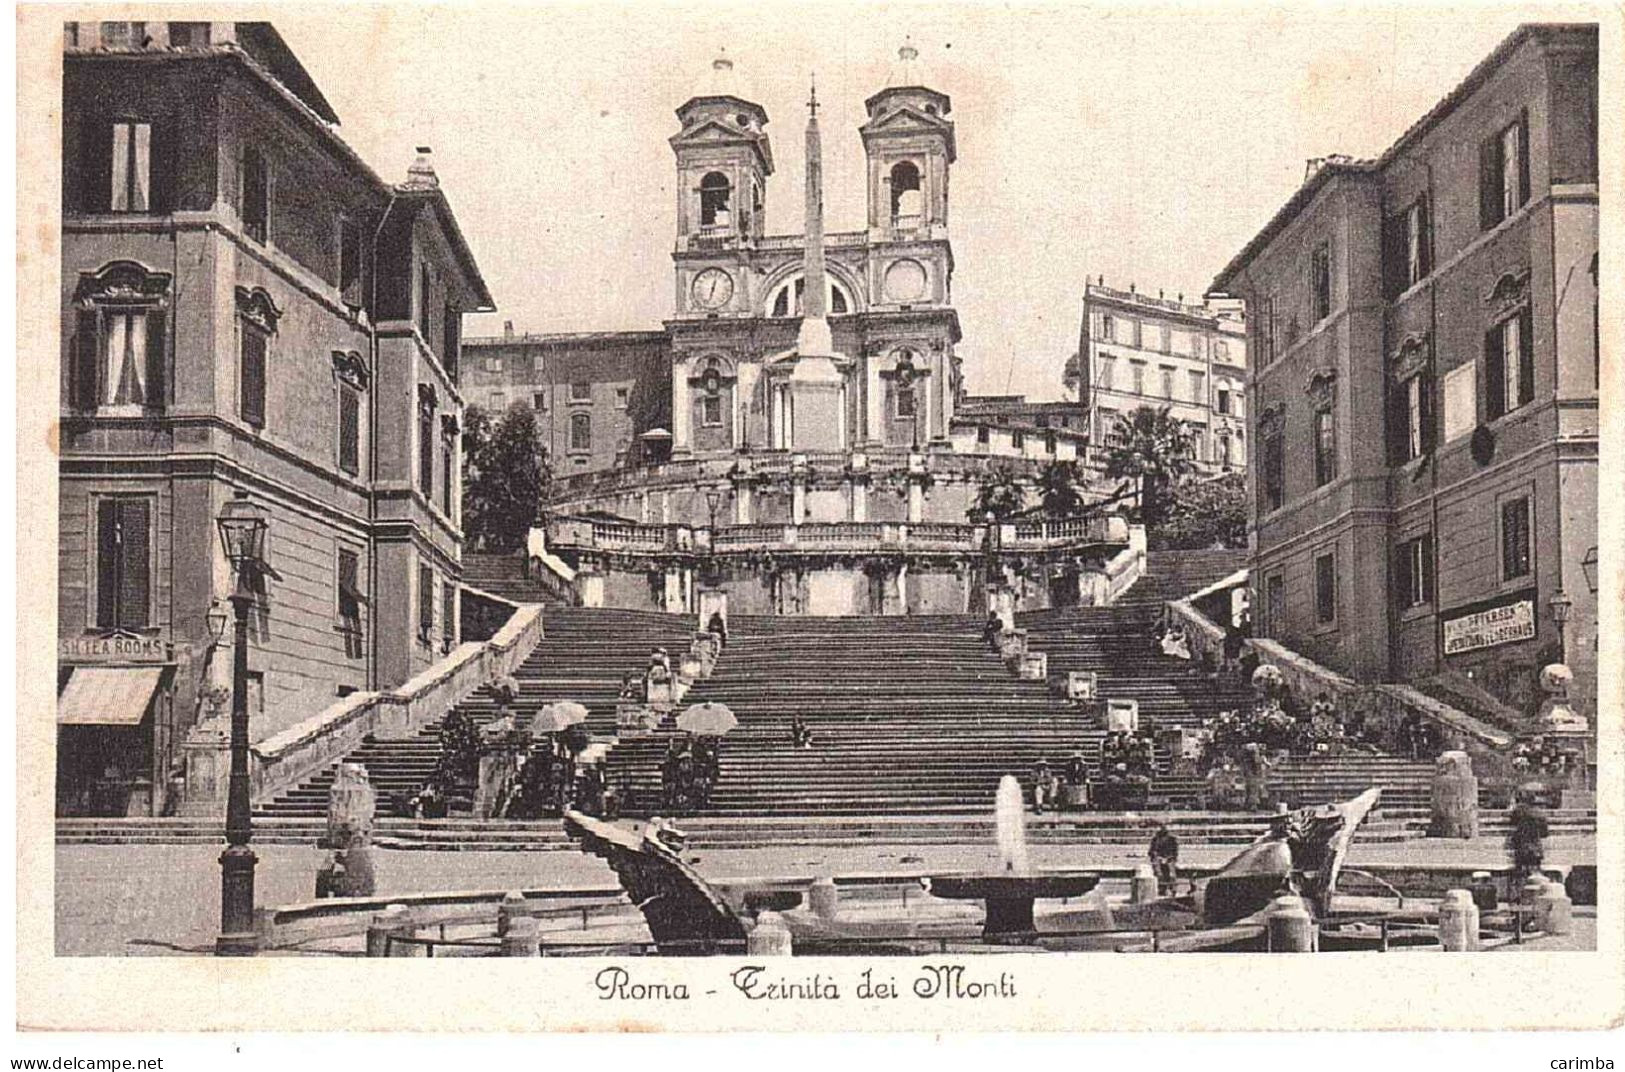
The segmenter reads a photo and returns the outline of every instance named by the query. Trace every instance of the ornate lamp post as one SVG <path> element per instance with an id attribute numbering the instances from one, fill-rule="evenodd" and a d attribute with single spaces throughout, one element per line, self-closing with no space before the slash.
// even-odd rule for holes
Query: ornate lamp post
<path id="1" fill-rule="evenodd" d="M 1594 595 L 1598 592 L 1598 547 L 1594 545 L 1587 550 L 1581 562 L 1581 567 L 1589 592 Z"/>
<path id="2" fill-rule="evenodd" d="M 230 769 L 226 819 L 227 848 L 220 857 L 222 924 L 216 947 L 218 956 L 250 956 L 258 950 L 254 926 L 254 873 L 257 859 L 249 846 L 252 834 L 250 804 L 247 684 L 248 615 L 255 598 L 252 586 L 264 560 L 264 544 L 268 524 L 263 511 L 239 491 L 220 513 L 217 524 L 224 552 L 234 571 L 235 586 L 230 598 L 234 613 L 233 690 L 230 741 Z"/>
<path id="3" fill-rule="evenodd" d="M 1549 598 L 1548 603 L 1553 621 L 1557 628 L 1560 650 L 1560 662 L 1567 663 L 1566 646 L 1566 625 L 1572 605 L 1572 599 L 1561 589 L 1556 589 Z"/>

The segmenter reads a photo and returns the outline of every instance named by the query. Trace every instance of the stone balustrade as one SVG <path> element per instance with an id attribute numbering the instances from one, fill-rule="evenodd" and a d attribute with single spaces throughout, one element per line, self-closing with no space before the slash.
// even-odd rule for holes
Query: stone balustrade
<path id="1" fill-rule="evenodd" d="M 361 692 L 342 698 L 315 716 L 252 745 L 250 752 L 251 797 L 255 800 L 266 799 L 298 783 L 356 749 L 367 736 L 394 740 L 409 737 L 487 684 L 513 674 L 535 648 L 544 633 L 541 605 L 518 606 L 505 625 L 488 641 L 462 643 L 443 659 L 393 691 Z M 193 815 L 218 814 L 223 810 L 229 773 L 229 738 L 223 727 L 204 724 L 194 729 L 183 745 L 186 761 L 185 791 L 181 811 Z"/>
<path id="2" fill-rule="evenodd" d="M 988 526 L 939 522 L 842 521 L 793 524 L 767 523 L 721 526 L 713 530 L 682 525 L 611 523 L 562 516 L 553 520 L 550 546 L 578 550 L 636 552 L 713 551 L 717 553 L 800 548 L 914 548 L 936 550 L 979 551 L 985 547 Z M 1037 521 L 1001 525 L 997 548 L 1002 552 L 1022 552 L 1123 543 L 1128 546 L 1101 569 L 1107 585 L 1104 602 L 1114 598 L 1140 577 L 1145 551 L 1132 545 L 1133 534 L 1140 529 L 1126 525 L 1119 517 L 1107 516 L 1061 521 Z"/>

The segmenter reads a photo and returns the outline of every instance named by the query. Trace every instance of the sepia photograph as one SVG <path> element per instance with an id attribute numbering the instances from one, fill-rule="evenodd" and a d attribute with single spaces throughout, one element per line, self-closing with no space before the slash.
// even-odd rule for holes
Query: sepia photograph
<path id="1" fill-rule="evenodd" d="M 1032 964 L 1190 966 L 1178 953 L 1287 953 L 1391 976 L 1453 963 L 1420 953 L 1593 954 L 1617 937 L 1617 882 L 1599 897 L 1599 827 L 1618 836 L 1617 697 L 1598 670 L 1613 558 L 1599 532 L 1600 391 L 1618 351 L 1599 301 L 1603 129 L 1618 26 L 1576 9 L 918 7 L 260 7 L 245 21 L 200 21 L 211 9 L 31 11 L 17 44 L 52 81 L 34 85 L 56 234 L 26 265 L 56 287 L 18 404 L 50 428 L 49 487 L 17 522 L 54 572 L 30 580 L 39 643 L 55 616 L 55 701 L 18 707 L 38 750 L 18 781 L 49 825 L 46 958 L 553 958 L 591 968 L 568 992 L 583 1005 L 684 1001 L 713 985 L 746 999 L 1009 1003 L 1039 997 Z M 734 958 L 702 984 L 639 964 L 653 957 Z"/>

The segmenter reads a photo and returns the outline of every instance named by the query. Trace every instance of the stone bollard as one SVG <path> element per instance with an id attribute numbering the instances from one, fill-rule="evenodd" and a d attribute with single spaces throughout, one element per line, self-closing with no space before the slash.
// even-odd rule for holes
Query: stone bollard
<path id="1" fill-rule="evenodd" d="M 1539 910 L 1537 914 L 1541 928 L 1545 933 L 1553 935 L 1569 935 L 1572 930 L 1572 915 L 1573 903 L 1560 883 L 1549 881 L 1537 900 Z"/>
<path id="2" fill-rule="evenodd" d="M 809 885 L 807 897 L 809 909 L 821 919 L 834 920 L 839 914 L 839 897 L 833 878 L 829 876 L 820 876 Z"/>
<path id="3" fill-rule="evenodd" d="M 1273 900 L 1267 920 L 1270 951 L 1280 953 L 1293 952 L 1297 953 L 1312 952 L 1314 944 L 1314 923 L 1301 897 L 1294 895 L 1282 895 Z"/>
<path id="4" fill-rule="evenodd" d="M 514 916 L 508 922 L 508 928 L 501 938 L 501 957 L 535 957 L 539 955 L 539 922 L 536 918 L 528 916 Z"/>
<path id="5" fill-rule="evenodd" d="M 758 918 L 756 925 L 747 936 L 747 953 L 752 956 L 788 956 L 792 954 L 792 937 L 780 914 L 776 912 L 763 912 Z"/>
<path id="6" fill-rule="evenodd" d="M 1499 903 L 1499 893 L 1494 879 L 1489 871 L 1475 871 L 1472 876 L 1470 889 L 1476 906 L 1481 913 L 1496 911 Z"/>
<path id="7" fill-rule="evenodd" d="M 412 951 L 421 947 L 392 944 L 388 939 L 401 936 L 409 936 L 413 929 L 410 913 L 406 906 L 401 904 L 391 904 L 381 912 L 375 913 L 368 927 L 366 937 L 366 956 L 371 957 L 398 957 L 419 955 Z"/>
<path id="8" fill-rule="evenodd" d="M 1440 900 L 1438 925 L 1440 946 L 1446 952 L 1470 952 L 1480 949 L 1479 932 L 1479 911 L 1470 891 L 1462 889 L 1452 889 Z"/>
<path id="9" fill-rule="evenodd" d="M 1428 832 L 1430 837 L 1471 838 L 1478 834 L 1478 781 L 1473 772 L 1470 758 L 1465 751 L 1444 752 L 1438 758 L 1431 788 L 1431 818 Z"/>
<path id="10" fill-rule="evenodd" d="M 1142 904 L 1150 902 L 1156 899 L 1158 890 L 1156 877 L 1150 864 L 1139 864 L 1136 869 L 1131 882 L 1131 904 Z"/>
<path id="11" fill-rule="evenodd" d="M 519 891 L 509 891 L 503 895 L 497 909 L 496 920 L 496 932 L 499 937 L 505 936 L 514 920 L 526 917 L 526 900 Z"/>
<path id="12" fill-rule="evenodd" d="M 1546 879 L 1542 875 L 1534 874 L 1524 883 L 1519 892 L 1518 904 L 1528 911 L 1523 917 L 1526 922 L 1525 931 L 1538 931 L 1543 929 L 1544 923 L 1542 911 L 1544 907 L 1540 899 L 1546 888 Z"/>

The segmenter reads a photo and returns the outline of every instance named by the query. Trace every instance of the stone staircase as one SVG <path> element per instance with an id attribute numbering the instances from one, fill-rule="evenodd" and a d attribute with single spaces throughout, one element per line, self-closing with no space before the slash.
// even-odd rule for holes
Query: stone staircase
<path id="1" fill-rule="evenodd" d="M 534 580 L 525 576 L 525 560 L 521 554 L 465 553 L 462 558 L 464 584 L 518 604 L 543 604 L 551 608 L 562 605 L 563 601 L 551 590 Z"/>
<path id="2" fill-rule="evenodd" d="M 697 684 L 685 702 L 713 701 L 727 705 L 740 721 L 719 748 L 719 775 L 706 814 L 776 816 L 986 813 L 1001 775 L 1009 773 L 1027 779 L 1040 756 L 1058 764 L 1077 747 L 1092 761 L 1102 735 L 1093 722 L 1056 699 L 1044 682 L 1018 681 L 981 641 L 979 620 L 963 615 L 849 618 L 734 617 L 727 647 L 712 677 Z M 630 787 L 633 808 L 659 807 L 659 767 L 669 733 L 622 743 L 610 757 L 610 778 Z M 791 721 L 798 714 L 814 735 L 814 748 L 796 750 L 791 743 Z"/>
<path id="3" fill-rule="evenodd" d="M 687 651 L 694 627 L 692 618 L 648 612 L 554 606 L 545 613 L 545 635 L 515 675 L 521 689 L 512 709 L 522 725 L 545 704 L 568 699 L 585 705 L 590 713 L 585 727 L 596 738 L 612 738 L 616 730 L 616 706 L 624 674 L 642 674 L 654 646 L 665 646 L 675 657 Z M 398 740 L 367 740 L 344 760 L 363 764 L 379 794 L 381 813 L 414 794 L 434 771 L 440 754 L 438 720 L 426 726 L 413 738 Z M 335 773 L 330 767 L 256 809 L 264 816 L 324 816 L 327 794 Z M 480 725 L 496 717 L 497 707 L 488 690 L 482 689 L 458 706 Z"/>

